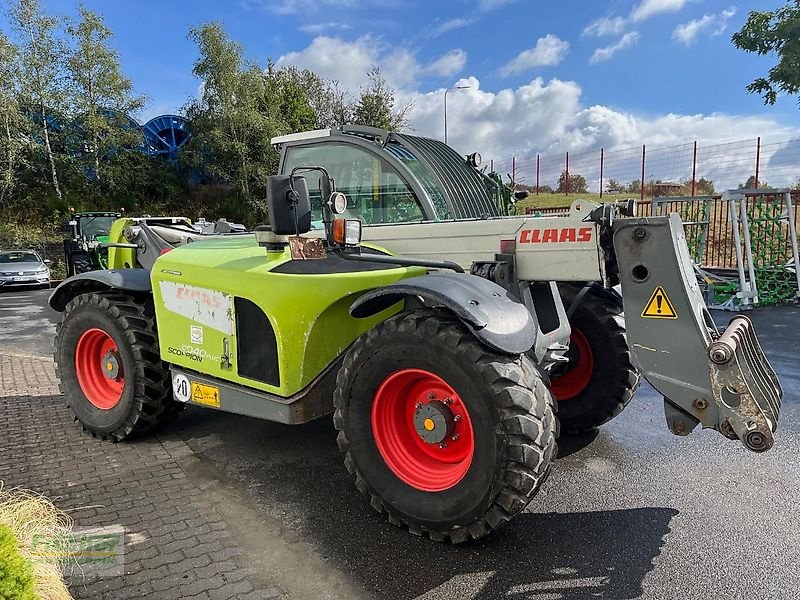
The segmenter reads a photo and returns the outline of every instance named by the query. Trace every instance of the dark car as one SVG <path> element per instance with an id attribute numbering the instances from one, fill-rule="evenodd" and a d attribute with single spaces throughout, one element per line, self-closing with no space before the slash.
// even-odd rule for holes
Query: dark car
<path id="1" fill-rule="evenodd" d="M 37 285 L 48 288 L 50 284 L 50 277 L 49 260 L 43 260 L 37 252 L 32 250 L 1 250 L 0 255 L 0 287 L 4 287 L 16 285 Z"/>

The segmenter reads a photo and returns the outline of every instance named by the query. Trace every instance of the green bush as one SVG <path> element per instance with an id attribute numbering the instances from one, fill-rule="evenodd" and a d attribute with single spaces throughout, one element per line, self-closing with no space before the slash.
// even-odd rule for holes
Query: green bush
<path id="1" fill-rule="evenodd" d="M 34 578 L 32 566 L 19 552 L 17 539 L 9 528 L 0 523 L 0 600 L 37 600 L 34 588 Z"/>

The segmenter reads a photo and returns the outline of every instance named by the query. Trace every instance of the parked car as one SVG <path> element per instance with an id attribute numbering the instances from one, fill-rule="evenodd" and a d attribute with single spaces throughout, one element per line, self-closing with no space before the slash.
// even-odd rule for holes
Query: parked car
<path id="1" fill-rule="evenodd" d="M 0 288 L 15 285 L 38 285 L 44 287 L 50 287 L 50 270 L 48 265 L 51 260 L 43 260 L 37 252 L 32 250 L 1 250 L 0 255 Z"/>

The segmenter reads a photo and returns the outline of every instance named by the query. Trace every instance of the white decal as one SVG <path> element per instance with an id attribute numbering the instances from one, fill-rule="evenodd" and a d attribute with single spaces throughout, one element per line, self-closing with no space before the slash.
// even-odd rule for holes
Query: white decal
<path id="1" fill-rule="evenodd" d="M 200 326 L 191 326 L 190 333 L 191 344 L 203 344 L 203 328 Z"/>
<path id="2" fill-rule="evenodd" d="M 162 281 L 160 287 L 164 305 L 167 310 L 174 312 L 197 322 L 229 335 L 233 334 L 232 305 L 232 297 L 221 292 L 174 282 Z"/>
<path id="3" fill-rule="evenodd" d="M 182 374 L 178 373 L 173 375 L 173 392 L 175 400 L 186 403 L 190 398 L 190 384 L 188 378 Z"/>

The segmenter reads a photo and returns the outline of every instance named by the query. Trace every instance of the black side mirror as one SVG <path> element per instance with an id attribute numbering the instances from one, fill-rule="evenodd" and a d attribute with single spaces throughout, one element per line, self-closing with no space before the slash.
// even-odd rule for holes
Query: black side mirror
<path id="1" fill-rule="evenodd" d="M 311 228 L 311 204 L 307 180 L 301 176 L 278 175 L 269 177 L 267 188 L 267 205 L 272 232 L 277 235 L 297 235 L 307 233 Z"/>
<path id="2" fill-rule="evenodd" d="M 529 192 L 525 190 L 521 190 L 519 191 L 515 191 L 514 194 L 515 199 L 519 201 L 522 200 L 527 199 L 529 196 Z"/>

